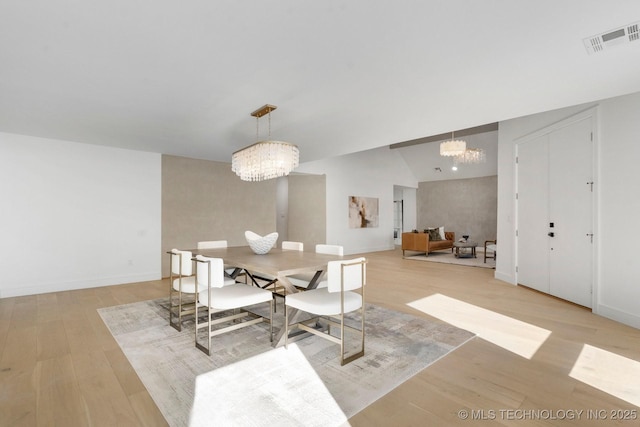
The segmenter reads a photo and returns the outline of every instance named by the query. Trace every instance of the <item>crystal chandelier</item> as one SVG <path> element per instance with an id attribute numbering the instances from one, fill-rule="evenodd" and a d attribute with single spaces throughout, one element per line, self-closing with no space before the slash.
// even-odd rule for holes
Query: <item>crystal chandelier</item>
<path id="1" fill-rule="evenodd" d="M 461 154 L 454 157 L 454 164 L 475 164 L 484 163 L 486 160 L 486 155 L 484 149 L 472 148 L 467 149 Z"/>
<path id="2" fill-rule="evenodd" d="M 287 142 L 270 140 L 271 117 L 270 113 L 278 107 L 267 104 L 250 114 L 256 118 L 256 139 L 258 139 L 259 129 L 259 118 L 268 114 L 269 122 L 269 137 L 264 141 L 260 141 L 256 143 L 237 151 L 232 154 L 232 171 L 236 173 L 243 181 L 261 181 L 288 175 L 294 169 L 299 165 L 299 151 L 297 146 Z"/>
<path id="3" fill-rule="evenodd" d="M 458 156 L 464 154 L 466 149 L 466 142 L 461 140 L 454 140 L 454 134 L 452 131 L 452 136 L 451 140 L 445 141 L 440 144 L 440 155 L 449 157 L 452 156 Z"/>

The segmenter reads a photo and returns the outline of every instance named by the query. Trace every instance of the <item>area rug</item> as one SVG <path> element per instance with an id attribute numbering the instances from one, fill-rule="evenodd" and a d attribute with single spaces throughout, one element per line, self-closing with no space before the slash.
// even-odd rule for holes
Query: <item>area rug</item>
<path id="1" fill-rule="evenodd" d="M 405 259 L 441 263 L 453 264 L 467 266 L 486 268 L 495 268 L 495 259 L 488 258 L 484 264 L 484 252 L 478 251 L 476 258 L 469 258 L 465 257 L 461 258 L 456 258 L 452 252 L 448 250 L 448 251 L 431 252 L 427 257 L 424 253 L 414 255 L 406 256 Z"/>
<path id="2" fill-rule="evenodd" d="M 168 326 L 167 298 L 105 308 L 97 310 L 169 424 L 173 426 L 258 426 L 267 425 L 290 426 L 341 426 L 352 416 L 411 377 L 473 337 L 472 333 L 437 320 L 429 320 L 371 305 L 366 305 L 366 344 L 364 356 L 344 366 L 340 366 L 339 345 L 311 335 L 285 347 L 273 348 L 268 337 L 268 323 L 262 323 L 214 337 L 214 351 L 210 357 L 194 347 L 194 321 L 185 321 L 182 333 Z M 281 302 L 273 326 L 280 327 L 283 323 Z"/>

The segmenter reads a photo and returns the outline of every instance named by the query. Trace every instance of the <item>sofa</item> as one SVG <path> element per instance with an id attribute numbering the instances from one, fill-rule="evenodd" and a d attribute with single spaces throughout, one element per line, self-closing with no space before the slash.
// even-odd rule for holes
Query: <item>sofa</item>
<path id="1" fill-rule="evenodd" d="M 434 240 L 430 239 L 429 233 L 421 232 L 408 232 L 402 233 L 402 246 L 403 258 L 405 255 L 405 251 L 412 251 L 425 253 L 426 257 L 431 252 L 439 250 L 450 249 L 453 251 L 453 244 L 455 241 L 455 232 L 444 231 L 446 240 Z"/>

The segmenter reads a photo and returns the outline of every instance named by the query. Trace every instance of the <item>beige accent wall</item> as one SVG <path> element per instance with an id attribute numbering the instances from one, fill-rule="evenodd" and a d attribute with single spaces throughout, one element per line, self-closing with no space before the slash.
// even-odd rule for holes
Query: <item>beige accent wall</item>
<path id="1" fill-rule="evenodd" d="M 303 242 L 305 251 L 315 251 L 315 244 L 326 243 L 326 175 L 288 175 L 288 191 L 289 197 L 288 204 L 288 240 Z"/>
<path id="2" fill-rule="evenodd" d="M 491 240 L 496 238 L 497 228 L 497 175 L 477 178 L 423 182 L 419 183 L 417 194 L 417 226 L 419 230 L 431 227 L 444 226 L 446 231 L 452 231 L 456 233 L 456 240 L 461 238 L 463 234 L 469 234 L 471 240 L 483 246 L 485 240 Z"/>
<path id="3" fill-rule="evenodd" d="M 167 251 L 173 248 L 187 249 L 196 247 L 197 241 L 212 240 L 227 240 L 230 247 L 247 245 L 243 234 L 247 230 L 251 230 L 259 234 L 266 234 L 276 230 L 276 179 L 262 182 L 244 182 L 232 172 L 229 163 L 193 159 L 174 156 L 162 155 L 162 275 L 167 278 L 169 271 Z"/>

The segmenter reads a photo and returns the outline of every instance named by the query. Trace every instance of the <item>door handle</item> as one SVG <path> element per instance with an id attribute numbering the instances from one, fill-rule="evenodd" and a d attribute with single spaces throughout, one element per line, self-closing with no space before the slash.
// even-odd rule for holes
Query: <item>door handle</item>
<path id="1" fill-rule="evenodd" d="M 554 237 L 554 232 L 549 232 L 548 235 L 550 237 Z"/>

